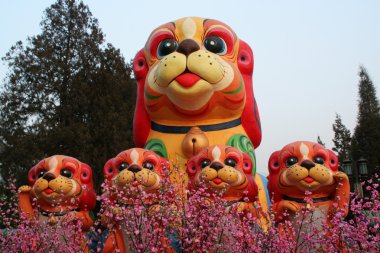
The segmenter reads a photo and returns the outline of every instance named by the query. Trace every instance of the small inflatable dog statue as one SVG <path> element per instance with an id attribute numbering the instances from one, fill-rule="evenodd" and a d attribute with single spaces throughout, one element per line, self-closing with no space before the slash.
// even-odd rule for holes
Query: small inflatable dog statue
<path id="1" fill-rule="evenodd" d="M 82 232 L 87 232 L 93 223 L 92 218 L 89 211 L 93 210 L 96 204 L 96 195 L 93 187 L 92 170 L 88 165 L 72 157 L 60 155 L 55 155 L 44 159 L 29 170 L 28 175 L 29 185 L 20 186 L 18 195 L 20 211 L 29 218 L 35 217 L 39 220 L 54 224 L 61 219 L 70 219 L 74 218 L 79 219 L 82 223 Z M 84 251 L 87 251 L 84 240 L 83 242 Z"/>
<path id="2" fill-rule="evenodd" d="M 187 172 L 189 175 L 189 190 L 195 190 L 205 184 L 206 189 L 210 194 L 215 193 L 215 194 L 222 193 L 221 197 L 231 205 L 240 205 L 239 209 L 242 211 L 254 211 L 253 203 L 257 200 L 258 188 L 255 182 L 252 174 L 251 161 L 248 155 L 232 147 L 221 145 L 216 145 L 201 150 L 197 155 L 190 159 L 187 163 Z M 248 201 L 242 200 L 246 197 Z"/>
<path id="3" fill-rule="evenodd" d="M 268 186 L 273 203 L 272 209 L 275 215 L 275 219 L 281 230 L 286 229 L 301 229 L 306 231 L 311 228 L 318 230 L 325 229 L 332 224 L 331 222 L 334 216 L 340 211 L 339 215 L 345 217 L 348 212 L 350 193 L 350 186 L 348 176 L 344 173 L 338 170 L 338 157 L 330 150 L 317 143 L 306 141 L 297 141 L 287 145 L 280 150 L 273 153 L 270 158 L 268 164 L 269 169 Z M 289 220 L 293 227 L 287 227 L 284 220 Z M 300 228 L 301 221 L 309 221 L 313 222 L 309 225 L 304 223 Z M 289 237 L 289 232 L 282 234 L 286 237 Z M 302 235 L 297 239 L 302 242 Z M 304 210 L 310 210 L 309 214 Z"/>
<path id="4" fill-rule="evenodd" d="M 115 157 L 109 160 L 105 165 L 103 170 L 104 176 L 110 189 L 110 207 L 112 215 L 119 215 L 123 216 L 122 211 L 122 207 L 131 208 L 135 205 L 141 205 L 148 209 L 147 212 L 150 213 L 161 209 L 158 203 L 160 200 L 160 191 L 165 185 L 166 180 L 164 180 L 169 169 L 169 164 L 166 160 L 150 150 L 138 148 L 132 148 L 121 152 Z M 130 241 L 126 233 L 125 220 L 110 219 L 103 215 L 102 222 L 104 227 L 109 227 L 110 229 L 102 251 L 103 253 L 122 252 L 134 252 L 130 247 Z M 173 252 L 165 235 L 163 234 L 160 239 L 165 248 L 163 252 Z M 142 196 L 148 196 L 143 198 L 136 197 L 136 193 Z M 134 217 L 137 219 L 140 217 Z"/>

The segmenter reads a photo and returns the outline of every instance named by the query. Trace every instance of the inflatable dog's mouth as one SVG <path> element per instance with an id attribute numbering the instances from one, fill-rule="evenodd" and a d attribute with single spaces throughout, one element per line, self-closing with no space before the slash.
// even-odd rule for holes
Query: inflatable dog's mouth
<path id="1" fill-rule="evenodd" d="M 161 59 L 149 72 L 147 80 L 147 85 L 152 90 L 160 94 L 165 94 L 173 104 L 183 110 L 190 111 L 197 111 L 206 105 L 216 90 L 217 91 L 222 90 L 228 87 L 234 79 L 235 73 L 232 67 L 219 56 L 211 53 L 205 50 L 200 49 L 188 55 L 185 55 L 179 52 L 174 52 Z"/>
<path id="2" fill-rule="evenodd" d="M 189 88 L 196 84 L 196 82 L 200 80 L 201 79 L 198 75 L 188 72 L 186 72 L 180 75 L 174 80 L 181 85 L 181 86 L 185 88 Z"/>
<path id="3" fill-rule="evenodd" d="M 296 164 L 281 172 L 280 182 L 283 186 L 290 187 L 296 187 L 302 191 L 306 190 L 310 190 L 314 191 L 319 189 L 320 187 L 331 186 L 334 182 L 331 170 L 320 164 L 316 164 L 312 167 L 308 169 L 300 165 Z"/>

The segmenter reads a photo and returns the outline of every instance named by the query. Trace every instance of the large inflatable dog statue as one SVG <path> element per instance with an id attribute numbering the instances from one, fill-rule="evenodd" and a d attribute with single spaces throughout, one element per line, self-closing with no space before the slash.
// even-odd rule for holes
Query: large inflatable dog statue
<path id="1" fill-rule="evenodd" d="M 202 148 L 218 144 L 232 146 L 241 150 L 249 155 L 253 164 L 253 174 L 260 190 L 259 197 L 262 203 L 267 203 L 263 180 L 256 172 L 255 148 L 259 146 L 261 138 L 260 118 L 253 92 L 252 77 L 254 60 L 252 50 L 244 41 L 240 40 L 230 27 L 216 20 L 193 17 L 186 17 L 163 25 L 153 30 L 144 47 L 136 56 L 133 64 L 135 76 L 138 82 L 138 94 L 134 119 L 134 139 L 137 146 L 149 149 L 166 158 L 179 169 L 179 173 L 186 176 L 186 160 L 197 154 Z M 186 188 L 187 178 L 177 174 L 178 181 L 184 179 Z"/>

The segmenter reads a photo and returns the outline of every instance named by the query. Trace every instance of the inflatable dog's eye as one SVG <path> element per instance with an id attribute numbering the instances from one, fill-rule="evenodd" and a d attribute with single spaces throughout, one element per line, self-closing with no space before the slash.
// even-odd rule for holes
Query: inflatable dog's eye
<path id="1" fill-rule="evenodd" d="M 144 162 L 142 165 L 142 167 L 149 170 L 153 170 L 154 168 L 154 164 L 151 162 Z"/>
<path id="2" fill-rule="evenodd" d="M 38 178 L 40 178 L 44 176 L 45 173 L 46 175 L 47 170 L 44 169 L 42 170 L 38 173 Z"/>
<path id="3" fill-rule="evenodd" d="M 209 164 L 210 166 L 211 161 L 207 159 L 203 160 L 202 160 L 200 164 L 201 168 L 204 168 L 208 166 Z"/>
<path id="4" fill-rule="evenodd" d="M 320 156 L 315 156 L 313 159 L 314 162 L 318 164 L 324 164 L 325 160 Z"/>
<path id="5" fill-rule="evenodd" d="M 286 167 L 289 167 L 297 163 L 298 161 L 299 160 L 295 157 L 289 157 L 286 161 Z"/>
<path id="6" fill-rule="evenodd" d="M 173 52 L 177 49 L 178 45 L 178 42 L 173 39 L 166 39 L 162 41 L 161 41 L 158 46 L 157 51 L 157 58 L 159 59 L 166 55 L 167 55 Z"/>
<path id="7" fill-rule="evenodd" d="M 126 162 L 122 162 L 118 167 L 119 171 L 121 171 L 128 168 L 128 164 Z"/>
<path id="8" fill-rule="evenodd" d="M 203 42 L 205 48 L 209 51 L 217 54 L 222 55 L 226 54 L 227 50 L 227 47 L 225 42 L 222 38 L 215 36 L 209 36 L 211 37 L 207 37 Z"/>
<path id="9" fill-rule="evenodd" d="M 70 178 L 72 177 L 72 171 L 69 169 L 62 169 L 60 173 L 61 175 L 65 177 Z"/>
<path id="10" fill-rule="evenodd" d="M 237 162 L 236 160 L 231 158 L 227 158 L 224 162 L 226 165 L 232 167 L 236 167 Z"/>

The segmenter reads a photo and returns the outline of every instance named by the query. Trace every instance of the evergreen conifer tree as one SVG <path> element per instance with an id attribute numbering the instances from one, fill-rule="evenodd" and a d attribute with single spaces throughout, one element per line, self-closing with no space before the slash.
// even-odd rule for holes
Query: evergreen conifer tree
<path id="1" fill-rule="evenodd" d="M 349 159 L 351 156 L 351 134 L 350 132 L 342 122 L 340 114 L 336 114 L 336 118 L 335 121 L 333 125 L 334 137 L 332 141 L 333 141 L 334 146 L 332 150 L 338 153 L 340 164 L 345 159 Z"/>
<path id="2" fill-rule="evenodd" d="M 367 159 L 369 172 L 373 172 L 380 163 L 380 109 L 379 102 L 376 96 L 376 90 L 365 68 L 361 65 L 359 73 L 359 99 L 357 123 L 354 131 L 352 143 L 352 155 L 354 160 L 357 160 L 361 158 Z"/>
<path id="3" fill-rule="evenodd" d="M 41 25 L 41 34 L 27 38 L 26 46 L 19 40 L 2 59 L 8 63 L 9 71 L 0 96 L 0 140 L 2 147 L 0 154 L 0 173 L 3 178 L 13 177 L 25 179 L 29 168 L 44 157 L 56 154 L 63 154 L 75 157 L 92 166 L 97 183 L 102 181 L 102 168 L 106 160 L 132 145 L 132 125 L 136 86 L 131 78 L 131 65 L 126 63 L 120 52 L 110 44 L 105 44 L 104 35 L 87 6 L 74 0 L 58 0 L 46 10 Z"/>

